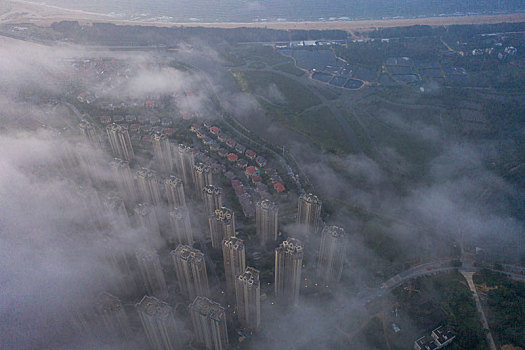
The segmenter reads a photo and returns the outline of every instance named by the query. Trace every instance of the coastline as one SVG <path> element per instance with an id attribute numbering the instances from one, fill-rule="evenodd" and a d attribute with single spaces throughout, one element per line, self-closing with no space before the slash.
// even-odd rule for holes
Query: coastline
<path id="1" fill-rule="evenodd" d="M 34 3 L 22 0 L 6 0 L 4 4 L 0 6 L 0 24 L 14 24 L 31 23 L 37 25 L 48 26 L 57 21 L 77 21 L 82 24 L 103 23 L 110 23 L 118 25 L 131 25 L 165 27 L 196 27 L 229 29 L 238 28 L 264 28 L 282 30 L 344 30 L 348 32 L 373 30 L 377 28 L 396 27 L 419 25 L 441 26 L 456 25 L 507 23 L 525 22 L 525 13 L 501 14 L 493 15 L 427 17 L 421 18 L 362 20 L 328 21 L 315 21 L 295 22 L 291 21 L 257 22 L 176 22 L 154 21 L 138 21 L 122 19 L 108 14 L 102 14 L 70 9 L 65 9 L 51 5 Z"/>

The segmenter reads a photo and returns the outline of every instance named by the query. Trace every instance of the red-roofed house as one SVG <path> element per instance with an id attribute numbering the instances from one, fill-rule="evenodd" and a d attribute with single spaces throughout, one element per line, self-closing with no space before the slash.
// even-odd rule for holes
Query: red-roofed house
<path id="1" fill-rule="evenodd" d="M 237 161 L 236 166 L 241 169 L 245 169 L 248 165 L 248 163 L 244 158 L 243 160 L 242 158 Z"/>
<path id="2" fill-rule="evenodd" d="M 129 131 L 133 133 L 135 132 L 139 132 L 138 131 L 140 127 L 140 124 L 134 123 L 129 126 Z"/>
<path id="3" fill-rule="evenodd" d="M 187 112 L 183 113 L 183 118 L 184 120 L 188 120 L 192 118 L 192 114 L 190 113 Z"/>
<path id="4" fill-rule="evenodd" d="M 172 128 L 164 128 L 163 127 L 162 132 L 168 136 L 172 136 L 174 132 L 174 129 Z"/>
<path id="5" fill-rule="evenodd" d="M 111 117 L 109 116 L 101 116 L 100 118 L 100 122 L 103 124 L 109 124 L 111 121 Z"/>
<path id="6" fill-rule="evenodd" d="M 235 192 L 236 196 L 240 196 L 244 194 L 245 192 L 244 193 L 244 188 L 241 186 L 237 186 L 239 187 L 235 187 Z"/>
<path id="7" fill-rule="evenodd" d="M 199 131 L 203 128 L 202 127 L 201 125 L 197 123 L 193 123 L 190 128 L 190 131 L 195 132 Z"/>
<path id="8" fill-rule="evenodd" d="M 233 139 L 230 138 L 226 140 L 226 145 L 231 148 L 234 148 L 236 145 L 236 141 Z"/>
<path id="9" fill-rule="evenodd" d="M 280 193 L 285 191 L 285 189 L 284 185 L 281 184 L 283 183 L 278 182 L 274 184 L 274 189 L 278 192 Z"/>
<path id="10" fill-rule="evenodd" d="M 262 181 L 262 177 L 260 175 L 256 174 L 252 176 L 252 181 L 254 184 L 261 183 Z"/>
<path id="11" fill-rule="evenodd" d="M 256 152 L 255 152 L 252 150 L 249 149 L 245 151 L 245 154 L 247 158 L 252 160 L 256 158 Z"/>
<path id="12" fill-rule="evenodd" d="M 238 160 L 238 156 L 237 155 L 233 153 L 229 153 L 227 156 L 228 160 L 231 162 L 236 162 Z"/>
<path id="13" fill-rule="evenodd" d="M 257 169 L 253 166 L 248 166 L 245 171 L 246 175 L 248 176 L 252 176 L 257 174 Z"/>
<path id="14" fill-rule="evenodd" d="M 240 180 L 236 179 L 235 179 L 231 181 L 232 186 L 235 187 L 242 186 L 242 184 Z"/>
<path id="15" fill-rule="evenodd" d="M 220 129 L 216 126 L 212 126 L 210 129 L 210 132 L 215 135 L 218 135 L 220 133 Z"/>
<path id="16" fill-rule="evenodd" d="M 155 106 L 155 101 L 151 100 L 147 100 L 146 102 L 145 100 L 144 106 L 148 108 L 154 108 Z"/>

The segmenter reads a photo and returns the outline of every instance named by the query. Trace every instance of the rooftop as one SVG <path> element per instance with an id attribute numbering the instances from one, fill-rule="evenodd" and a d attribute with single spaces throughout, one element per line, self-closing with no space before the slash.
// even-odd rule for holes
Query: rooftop
<path id="1" fill-rule="evenodd" d="M 211 185 L 206 185 L 203 190 L 203 192 L 210 194 L 219 195 L 222 193 L 222 189 L 219 187 L 218 187 Z"/>
<path id="2" fill-rule="evenodd" d="M 247 267 L 245 271 L 237 277 L 237 278 L 245 283 L 247 283 L 250 285 L 255 284 L 253 283 L 258 284 L 259 280 L 259 270 L 256 269 L 251 267 Z"/>
<path id="3" fill-rule="evenodd" d="M 275 190 L 278 192 L 282 192 L 285 191 L 285 188 L 283 184 L 279 182 L 278 182 L 273 185 Z"/>
<path id="4" fill-rule="evenodd" d="M 196 265 L 200 265 L 204 263 L 204 254 L 199 250 L 191 247 L 187 245 L 179 244 L 176 249 L 170 252 L 170 254 L 174 258 L 186 261 L 189 263 Z"/>
<path id="5" fill-rule="evenodd" d="M 182 185 L 182 180 L 179 178 L 173 175 L 170 175 L 164 179 L 164 183 L 167 185 L 172 186 L 177 186 Z"/>
<path id="6" fill-rule="evenodd" d="M 98 310 L 105 313 L 108 312 L 113 312 L 118 311 L 122 309 L 122 305 L 119 299 L 115 296 L 106 292 L 104 292 L 99 295 L 97 302 L 97 306 Z"/>
<path id="7" fill-rule="evenodd" d="M 224 206 L 220 207 L 222 208 L 217 209 L 214 211 L 214 215 L 216 219 L 224 222 L 228 222 L 232 220 L 234 216 L 234 214 L 233 210 Z"/>
<path id="8" fill-rule="evenodd" d="M 273 202 L 269 200 L 264 200 L 257 203 L 257 205 L 263 209 L 268 210 L 273 209 L 277 209 L 277 205 Z"/>
<path id="9" fill-rule="evenodd" d="M 243 250 L 244 248 L 244 242 L 242 239 L 235 237 L 229 237 L 228 239 L 224 239 L 223 241 L 223 245 L 229 248 L 233 248 L 235 250 Z"/>
<path id="10" fill-rule="evenodd" d="M 337 238 L 341 237 L 341 238 L 345 236 L 345 232 L 344 229 L 338 226 L 334 225 L 329 225 L 331 226 L 325 226 L 322 231 L 322 235 L 326 234 L 330 234 L 332 236 Z"/>
<path id="11" fill-rule="evenodd" d="M 170 305 L 154 297 L 144 296 L 140 302 L 136 305 L 137 309 L 151 316 L 162 318 L 167 317 L 172 311 Z"/>
<path id="12" fill-rule="evenodd" d="M 288 238 L 288 239 L 284 241 L 276 248 L 276 253 L 277 251 L 287 253 L 285 254 L 296 255 L 302 257 L 303 252 L 303 248 L 302 244 L 298 239 L 292 238 Z"/>
<path id="13" fill-rule="evenodd" d="M 209 299 L 205 297 L 197 296 L 190 306 L 190 310 L 197 312 L 202 315 L 215 321 L 220 321 L 225 318 L 225 308 L 218 303 L 214 302 Z"/>
<path id="14" fill-rule="evenodd" d="M 315 195 L 311 193 L 305 194 L 307 193 L 302 193 L 299 199 L 308 203 L 314 204 L 318 204 L 320 205 L 322 203 L 320 199 Z"/>

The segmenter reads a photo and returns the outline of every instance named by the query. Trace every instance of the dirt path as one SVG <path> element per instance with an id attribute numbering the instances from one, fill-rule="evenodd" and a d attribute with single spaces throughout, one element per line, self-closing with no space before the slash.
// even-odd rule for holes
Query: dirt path
<path id="1" fill-rule="evenodd" d="M 473 294 L 475 301 L 477 309 L 480 315 L 483 327 L 487 331 L 486 336 L 488 345 L 490 350 L 498 350 L 493 339 L 486 317 L 481 305 L 481 303 L 474 283 L 472 277 L 474 273 L 472 272 L 460 271 L 467 281 L 469 287 Z"/>

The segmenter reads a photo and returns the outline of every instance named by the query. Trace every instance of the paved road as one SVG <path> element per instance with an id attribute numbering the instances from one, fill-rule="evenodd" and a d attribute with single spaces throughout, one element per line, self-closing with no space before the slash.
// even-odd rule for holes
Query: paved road
<path id="1" fill-rule="evenodd" d="M 365 305 L 380 298 L 393 289 L 412 279 L 452 271 L 459 268 L 451 266 L 453 261 L 458 259 L 448 258 L 428 262 L 414 266 L 396 275 L 384 282 L 377 288 L 369 288 L 362 291 L 358 296 L 355 305 Z M 471 290 L 473 291 L 475 300 L 483 322 L 483 327 L 489 331 L 487 335 L 487 341 L 491 350 L 497 350 L 491 346 L 494 342 L 484 314 L 482 311 L 474 284 L 471 285 L 472 275 L 480 269 L 474 267 L 472 261 L 462 261 L 463 265 L 459 270 L 465 277 Z M 510 278 L 520 281 L 525 282 L 525 275 L 517 274 L 512 272 L 492 270 L 494 271 L 506 274 Z M 525 272 L 525 268 L 512 265 L 504 265 L 506 269 L 514 271 L 521 271 Z M 335 311 L 334 314 L 347 311 L 346 306 Z M 339 329 L 339 331 L 347 335 L 343 330 Z"/>

